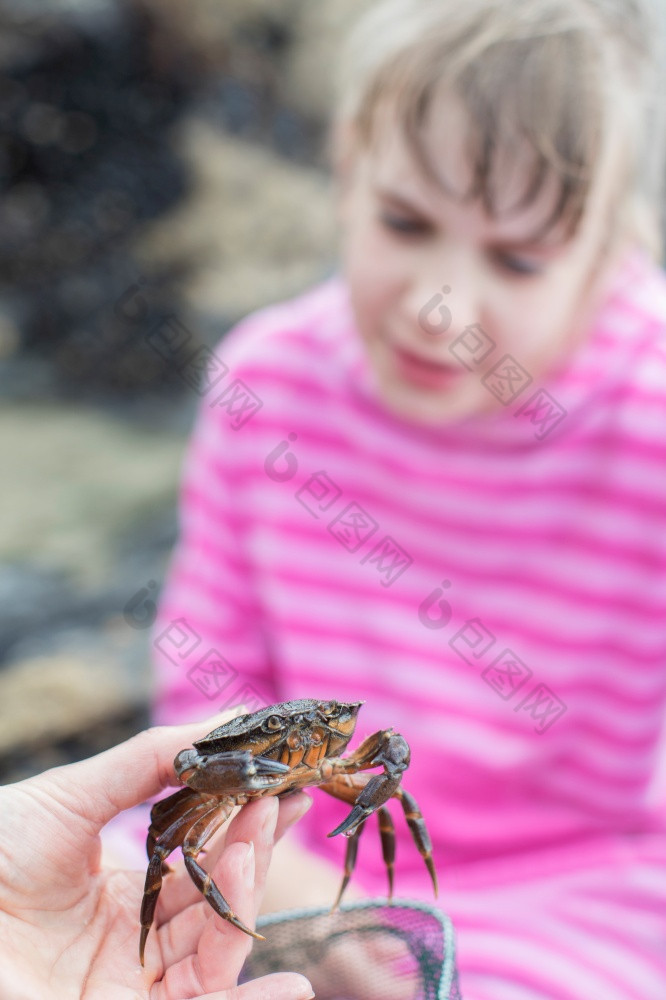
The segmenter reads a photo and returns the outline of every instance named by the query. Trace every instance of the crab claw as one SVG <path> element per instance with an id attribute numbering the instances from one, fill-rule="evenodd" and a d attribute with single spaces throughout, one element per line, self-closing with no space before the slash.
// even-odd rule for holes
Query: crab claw
<path id="1" fill-rule="evenodd" d="M 358 827 L 374 810 L 371 808 L 365 808 L 355 805 L 351 812 L 342 823 L 326 836 L 333 837 L 343 832 L 348 838 L 353 835 Z"/>
<path id="2" fill-rule="evenodd" d="M 291 771 L 289 765 L 263 757 L 260 756 L 251 758 L 255 767 L 255 773 L 258 775 L 272 775 L 279 778 Z"/>
<path id="3" fill-rule="evenodd" d="M 385 774 L 373 776 L 362 790 L 357 799 L 350 814 L 341 824 L 328 834 L 329 838 L 343 832 L 347 837 L 352 836 L 360 824 L 369 816 L 386 803 L 400 785 L 400 773 L 395 777 L 390 777 Z"/>
<path id="4" fill-rule="evenodd" d="M 290 769 L 288 765 L 262 757 L 254 757 L 250 751 L 223 752 L 208 754 L 202 754 L 193 749 L 180 751 L 173 762 L 177 776 L 183 783 L 196 790 L 217 793 L 224 791 L 229 794 L 247 791 L 260 791 L 279 784 Z"/>

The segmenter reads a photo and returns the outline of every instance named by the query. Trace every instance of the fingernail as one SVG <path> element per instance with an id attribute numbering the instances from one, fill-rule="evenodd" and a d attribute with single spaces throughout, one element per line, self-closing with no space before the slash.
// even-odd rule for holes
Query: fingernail
<path id="1" fill-rule="evenodd" d="M 246 889 L 249 891 L 254 889 L 255 877 L 255 854 L 254 845 L 251 840 L 247 846 L 247 851 L 242 866 L 242 876 Z"/>
<path id="2" fill-rule="evenodd" d="M 273 842 L 279 810 L 277 799 L 274 796 L 269 799 L 264 801 L 270 802 L 271 808 L 267 810 L 267 814 L 261 826 L 261 836 L 263 841 L 270 844 Z"/>
<path id="3" fill-rule="evenodd" d="M 289 826 L 300 820 L 309 810 L 312 806 L 313 802 L 313 798 L 309 795 L 305 794 L 301 794 L 297 809 L 295 809 L 294 814 L 289 820 Z"/>

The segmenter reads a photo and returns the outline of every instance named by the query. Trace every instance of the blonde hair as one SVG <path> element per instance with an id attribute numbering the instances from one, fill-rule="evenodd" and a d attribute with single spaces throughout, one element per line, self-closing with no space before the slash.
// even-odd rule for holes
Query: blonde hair
<path id="1" fill-rule="evenodd" d="M 446 90 L 459 99 L 471 125 L 469 153 L 473 181 L 464 198 L 480 197 L 489 215 L 497 214 L 493 187 L 498 157 L 519 147 L 531 150 L 527 187 L 514 209 L 525 207 L 537 198 L 546 180 L 555 177 L 560 195 L 545 229 L 561 221 L 570 233 L 576 232 L 612 126 L 621 127 L 626 156 L 614 223 L 659 259 L 662 252 L 662 199 L 665 164 L 664 89 L 660 73 L 665 61 L 662 0 L 383 0 L 366 12 L 352 31 L 340 58 L 336 113 L 329 149 L 335 159 L 339 135 L 352 133 L 355 142 L 368 146 L 374 139 L 379 107 L 391 106 L 422 169 L 434 180 L 437 176 L 424 151 L 423 127 L 436 96 Z"/>

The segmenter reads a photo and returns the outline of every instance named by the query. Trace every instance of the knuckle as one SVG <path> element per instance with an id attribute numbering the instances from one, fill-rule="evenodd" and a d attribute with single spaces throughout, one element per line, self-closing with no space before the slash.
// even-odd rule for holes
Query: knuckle
<path id="1" fill-rule="evenodd" d="M 163 741 L 167 727 L 161 726 L 153 725 L 139 733 L 135 738 L 140 742 L 145 744 L 147 748 L 154 748 L 159 746 Z"/>

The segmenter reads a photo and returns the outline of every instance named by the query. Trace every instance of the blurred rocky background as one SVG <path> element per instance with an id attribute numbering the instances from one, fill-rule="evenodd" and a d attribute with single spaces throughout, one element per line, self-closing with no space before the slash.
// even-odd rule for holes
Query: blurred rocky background
<path id="1" fill-rule="evenodd" d="M 177 330 L 201 350 L 211 346 L 244 314 L 262 305 L 297 293 L 331 273 L 336 265 L 333 205 L 324 143 L 335 53 L 342 33 L 367 0 L 135 0 L 0 0 L 0 453 L 2 457 L 0 548 L 0 781 L 10 781 L 105 748 L 147 724 L 150 689 L 149 624 L 132 610 L 132 599 L 157 599 L 176 532 L 176 494 L 180 462 L 198 398 L 196 381 L 180 372 L 169 352 L 156 349 L 161 330 Z"/>

